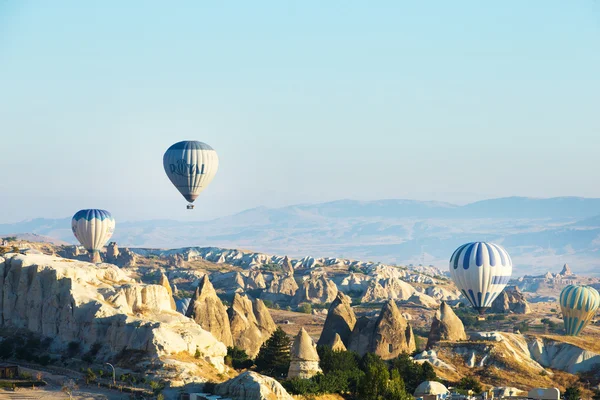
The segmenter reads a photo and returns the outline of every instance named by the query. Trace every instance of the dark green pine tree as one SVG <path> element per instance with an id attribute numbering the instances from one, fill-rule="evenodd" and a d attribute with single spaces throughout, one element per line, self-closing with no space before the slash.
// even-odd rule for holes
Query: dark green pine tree
<path id="1" fill-rule="evenodd" d="M 290 365 L 290 354 L 291 340 L 283 330 L 279 327 L 272 335 L 262 346 L 255 360 L 256 368 L 258 372 L 277 378 L 281 378 L 286 376 Z"/>
<path id="2" fill-rule="evenodd" d="M 564 399 L 567 400 L 580 400 L 581 398 L 581 391 L 579 387 L 573 385 L 568 387 L 567 388 L 564 394 Z"/>

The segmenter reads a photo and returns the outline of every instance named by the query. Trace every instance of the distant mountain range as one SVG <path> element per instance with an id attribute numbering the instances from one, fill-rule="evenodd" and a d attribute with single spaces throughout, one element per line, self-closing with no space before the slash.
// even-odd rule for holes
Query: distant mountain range
<path id="1" fill-rule="evenodd" d="M 212 246 L 246 249 L 275 254 L 287 254 L 291 256 L 340 257 L 404 264 L 432 264 L 444 269 L 453 250 L 464 242 L 480 240 L 493 241 L 503 245 L 513 257 L 516 267 L 515 273 L 520 275 L 555 270 L 567 261 L 577 273 L 600 275 L 600 199 L 568 197 L 541 199 L 512 197 L 481 201 L 461 206 L 439 202 L 400 200 L 361 201 L 343 200 L 319 204 L 297 205 L 279 208 L 255 208 L 230 216 L 208 221 L 195 222 L 164 220 L 118 222 L 113 239 L 123 246 L 170 248 L 186 246 Z M 70 218 L 56 219 L 40 218 L 13 224 L 0 224 L 0 234 L 33 233 L 74 243 L 70 227 Z"/>

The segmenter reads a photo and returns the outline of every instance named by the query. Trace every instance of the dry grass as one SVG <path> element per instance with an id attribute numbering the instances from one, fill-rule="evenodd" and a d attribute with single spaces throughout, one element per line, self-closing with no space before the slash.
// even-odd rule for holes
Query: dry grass
<path id="1" fill-rule="evenodd" d="M 198 366 L 202 372 L 202 377 L 212 382 L 220 383 L 228 380 L 238 375 L 238 374 L 234 369 L 230 369 L 223 373 L 221 373 L 215 369 L 213 365 L 201 358 L 197 359 L 188 353 L 186 352 L 181 352 L 169 356 L 168 358 L 187 363 L 194 364 Z"/>
<path id="2" fill-rule="evenodd" d="M 292 396 L 294 399 L 299 400 L 345 400 L 343 399 L 345 398 L 340 395 L 336 394 L 326 394 L 322 395 L 317 395 L 319 396 L 311 395 L 296 395 Z"/>
<path id="3" fill-rule="evenodd" d="M 315 315 L 282 310 L 268 309 L 272 317 L 276 324 L 282 328 L 287 334 L 295 336 L 302 326 L 307 332 L 315 341 L 319 338 L 322 331 L 325 320 L 325 315 Z M 282 321 L 289 321 L 291 324 L 286 324 Z"/>
<path id="4" fill-rule="evenodd" d="M 584 335 L 576 337 L 575 336 L 557 335 L 542 334 L 538 335 L 531 335 L 560 342 L 567 343 L 595 353 L 600 354 L 600 338 L 595 335 L 585 335 L 586 333 L 590 333 L 591 329 L 589 327 L 584 330 Z"/>

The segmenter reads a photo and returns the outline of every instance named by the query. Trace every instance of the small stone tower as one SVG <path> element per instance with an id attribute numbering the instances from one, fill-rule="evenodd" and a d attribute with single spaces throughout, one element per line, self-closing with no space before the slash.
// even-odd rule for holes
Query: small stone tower
<path id="1" fill-rule="evenodd" d="M 297 377 L 303 379 L 308 379 L 320 372 L 319 359 L 315 344 L 304 328 L 301 328 L 293 343 L 290 355 L 291 361 L 288 373 L 288 378 L 293 378 Z"/>

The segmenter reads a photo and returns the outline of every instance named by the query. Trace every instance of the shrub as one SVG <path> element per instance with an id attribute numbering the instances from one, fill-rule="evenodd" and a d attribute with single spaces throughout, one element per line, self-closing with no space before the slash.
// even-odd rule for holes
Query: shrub
<path id="1" fill-rule="evenodd" d="M 307 303 L 303 303 L 298 306 L 298 311 L 307 314 L 311 314 L 312 312 L 312 308 L 311 304 Z"/>
<path id="2" fill-rule="evenodd" d="M 231 365 L 234 369 L 246 369 L 251 368 L 255 363 L 250 359 L 245 351 L 236 347 L 228 347 L 227 352 L 227 357 L 230 361 Z"/>
<path id="3" fill-rule="evenodd" d="M 273 308 L 273 301 L 269 300 L 263 300 L 264 305 L 268 308 Z"/>

